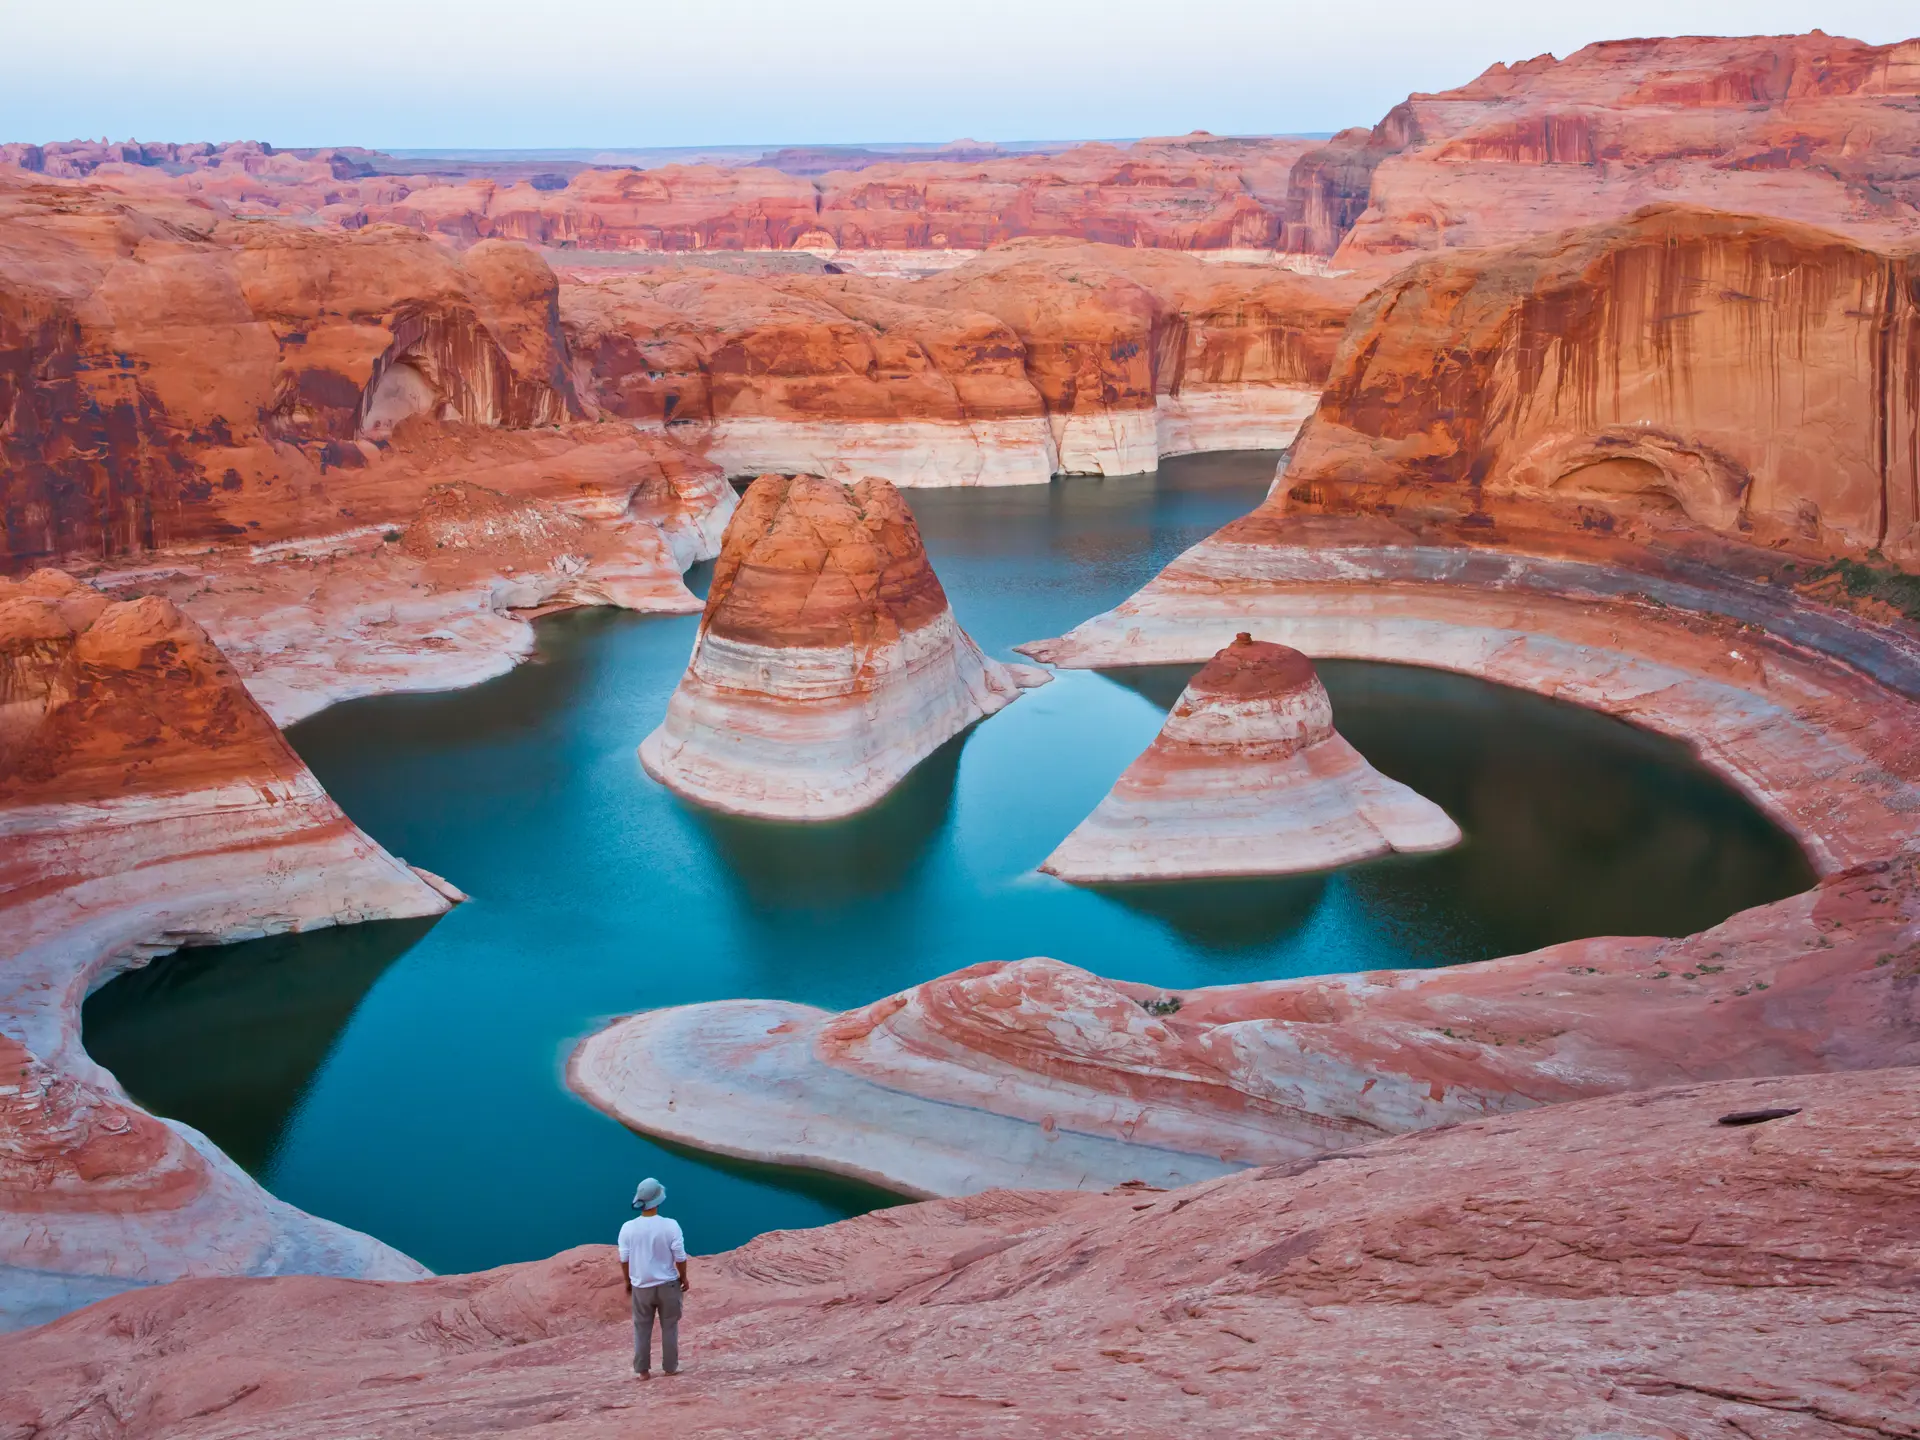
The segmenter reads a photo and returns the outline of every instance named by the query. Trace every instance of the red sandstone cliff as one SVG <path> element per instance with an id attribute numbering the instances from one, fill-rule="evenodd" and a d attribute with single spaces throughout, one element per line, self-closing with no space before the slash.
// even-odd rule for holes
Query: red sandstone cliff
<path id="1" fill-rule="evenodd" d="M 223 221 L 210 210 L 178 202 L 155 212 L 131 209 L 104 191 L 0 181 L 0 437 L 6 553 L 13 566 L 51 557 L 105 557 L 186 542 L 276 538 L 299 530 L 325 502 L 329 472 L 359 470 L 369 462 L 365 445 L 414 412 L 494 426 L 548 425 L 578 414 L 558 325 L 555 280 L 537 256 L 514 246 L 477 247 L 458 261 L 425 237 L 391 228 L 351 234 L 288 225 Z"/>
<path id="2" fill-rule="evenodd" d="M 1913 250 L 1882 253 L 1798 224 L 1663 206 L 1614 222 L 1499 250 L 1433 258 L 1407 269 L 1357 310 L 1324 395 L 1286 471 L 1284 505 L 1453 522 L 1484 534 L 1505 517 L 1542 529 L 1672 543 L 1697 531 L 1806 558 L 1877 554 L 1920 569 L 1920 265 Z"/>
<path id="3" fill-rule="evenodd" d="M 80 1047 L 79 1004 L 100 978 L 183 944 L 218 942 L 325 924 L 440 913 L 455 892 L 387 855 L 334 806 L 201 629 L 161 597 L 115 603 L 58 571 L 41 571 L 17 583 L 0 578 L 0 933 L 6 937 L 0 975 L 0 1050 L 7 1057 L 0 1167 L 0 1326 L 34 1323 L 124 1287 L 190 1275 L 300 1271 L 406 1279 L 419 1268 L 380 1244 L 272 1200 L 231 1163 L 134 1107 Z"/>
<path id="4" fill-rule="evenodd" d="M 1550 54 L 1510 67 L 1499 63 L 1460 89 L 1409 97 L 1371 130 L 1349 130 L 1303 157 L 1292 173 L 1283 246 L 1333 255 L 1337 266 L 1391 266 L 1410 252 L 1498 243 L 1617 217 L 1653 201 L 1682 201 L 1838 228 L 1858 239 L 1881 243 L 1920 237 L 1920 185 L 1910 160 L 1920 142 L 1920 39 L 1879 47 L 1816 32 L 1797 37 L 1627 39 L 1591 45 L 1558 62 Z"/>
<path id="5" fill-rule="evenodd" d="M 1024 240 L 927 279 L 570 271 L 560 297 L 564 327 L 576 361 L 579 389 L 607 411 L 700 442 L 730 471 L 808 466 L 848 476 L 871 472 L 907 484 L 1041 480 L 1057 470 L 1115 473 L 1150 470 L 1164 452 L 1285 445 L 1310 409 L 1363 284 L 1249 266 L 1208 264 L 1180 254 L 1050 241 Z"/>

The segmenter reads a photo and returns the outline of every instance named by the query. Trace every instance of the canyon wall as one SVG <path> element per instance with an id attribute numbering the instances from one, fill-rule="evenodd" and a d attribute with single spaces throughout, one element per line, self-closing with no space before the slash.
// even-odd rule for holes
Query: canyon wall
<path id="1" fill-rule="evenodd" d="M 718 469 L 662 436 L 585 420 L 559 318 L 558 283 L 542 259 L 526 248 L 494 241 L 455 255 L 420 234 L 388 227 L 351 234 L 273 222 L 236 222 L 177 198 L 139 210 L 99 187 L 0 182 L 0 568 L 16 572 L 58 560 L 118 594 L 166 594 L 206 625 L 278 720 L 290 721 L 334 699 L 383 689 L 467 683 L 503 669 L 531 648 L 531 633 L 514 612 L 567 603 L 611 603 L 649 611 L 699 608 L 678 577 L 689 563 L 712 556 L 735 499 Z M 494 525 L 401 545 L 446 485 L 476 485 L 497 495 Z"/>
<path id="2" fill-rule="evenodd" d="M 1424 260 L 1383 286 L 1357 311 L 1319 409 L 1285 472 L 1285 502 L 1332 511 L 1444 517 L 1469 525 L 1497 524 L 1504 510 L 1527 505 L 1537 525 L 1641 539 L 1700 531 L 1808 559 L 1875 554 L 1920 569 L 1920 248 L 1882 253 L 1808 227 L 1665 205 L 1615 222 L 1499 250 Z"/>
<path id="3" fill-rule="evenodd" d="M 847 487 L 812 476 L 756 479 L 728 527 L 687 671 L 672 696 L 664 722 L 641 744 L 641 760 L 650 775 L 690 801 L 732 813 L 787 820 L 832 820 L 876 804 L 920 761 L 973 722 L 997 711 L 1048 676 L 1034 667 L 1006 666 L 985 657 L 959 627 L 926 554 L 917 527 L 896 488 L 879 479 Z"/>
<path id="4" fill-rule="evenodd" d="M 191 1275 L 297 1272 L 403 1279 L 426 1273 L 384 1245 L 276 1201 L 202 1138 L 143 1113 L 85 1053 L 79 1035 L 82 999 L 113 973 L 175 948 L 368 919 L 440 914 L 460 893 L 389 855 L 340 813 L 201 630 L 162 597 L 115 602 L 57 570 L 44 570 L 17 582 L 0 579 L 0 929 L 8 938 L 0 982 L 0 1052 L 6 1056 L 5 1145 L 0 1151 L 0 1329 L 40 1322 L 104 1295 Z"/>
<path id="5" fill-rule="evenodd" d="M 184 543 L 273 540 L 339 522 L 341 507 L 329 503 L 329 471 L 363 469 L 373 442 L 412 413 L 488 426 L 550 425 L 579 415 L 559 332 L 554 278 L 535 254 L 513 246 L 478 247 L 457 259 L 422 236 L 393 228 L 354 234 L 286 225 L 224 221 L 207 209 L 178 201 L 154 211 L 133 210 L 105 191 L 0 181 L 0 459 L 4 460 L 5 553 L 14 567 L 57 558 L 101 559 Z"/>
<path id="6" fill-rule="evenodd" d="M 1009 156 L 959 147 L 928 159 L 861 153 L 837 170 L 831 151 L 741 165 L 670 164 L 648 169 L 434 161 L 431 173 L 402 175 L 403 161 L 347 148 L 283 152 L 261 144 L 0 146 L 0 165 L 111 185 L 134 197 L 190 197 L 233 211 L 306 217 L 349 230 L 394 223 L 464 246 L 493 237 L 564 250 L 657 255 L 807 250 L 853 257 L 958 256 L 1024 237 L 1059 237 L 1156 250 L 1331 257 L 1334 267 L 1386 275 L 1416 252 L 1492 244 L 1619 217 L 1651 202 L 1678 201 L 1829 226 L 1874 245 L 1920 237 L 1920 189 L 1910 160 L 1920 142 L 1920 39 L 1878 46 L 1816 32 L 1802 36 L 1678 37 L 1600 42 L 1566 56 L 1496 64 L 1462 87 L 1409 97 L 1372 127 L 1347 130 L 1329 140 L 1192 135 Z"/>
<path id="7" fill-rule="evenodd" d="M 253 153 L 194 157 L 162 163 L 116 161 L 110 153 L 57 155 L 61 147 L 16 147 L 0 156 L 49 174 L 82 175 L 141 194 L 165 190 L 251 211 L 311 216 L 349 230 L 384 224 L 406 225 L 463 245 L 490 238 L 518 240 L 550 248 L 663 254 L 733 250 L 970 251 L 1024 236 L 1056 236 L 1132 246 L 1188 250 L 1271 250 L 1280 231 L 1291 164 L 1312 142 L 1283 137 L 1241 139 L 1197 133 L 1186 137 L 1072 146 L 1057 153 L 916 159 L 882 157 L 848 170 L 802 166 L 808 176 L 767 164 L 735 166 L 670 164 L 648 169 L 577 167 L 571 177 L 372 173 L 359 151 Z"/>
<path id="8" fill-rule="evenodd" d="M 903 485 L 1042 483 L 1056 473 L 1151 472 L 1162 455 L 1207 450 L 1285 447 L 1313 408 L 1346 321 L 1365 284 L 1116 247 L 1027 240 L 918 281 L 861 277 L 568 271 L 560 305 L 580 393 L 605 412 L 699 445 L 731 474 L 807 470 L 846 480 L 869 474 Z"/>
<path id="9" fill-rule="evenodd" d="M 1649 203 L 1677 201 L 1831 227 L 1869 244 L 1920 239 L 1920 182 L 1910 161 L 1920 142 L 1920 39 L 1880 47 L 1816 32 L 1800 36 L 1637 39 L 1594 43 L 1560 61 L 1547 54 L 1514 66 L 1496 64 L 1465 87 L 1409 97 L 1371 129 L 1348 130 L 1302 157 L 1291 176 L 1283 248 L 1331 255 L 1336 267 L 1392 268 L 1417 252 L 1502 243 L 1622 216 Z"/>

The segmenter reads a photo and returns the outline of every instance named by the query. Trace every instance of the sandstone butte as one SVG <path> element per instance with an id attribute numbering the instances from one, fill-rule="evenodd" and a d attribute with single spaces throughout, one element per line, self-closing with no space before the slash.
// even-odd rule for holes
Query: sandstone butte
<path id="1" fill-rule="evenodd" d="M 1296 650 L 1255 640 L 1244 631 L 1208 661 L 1186 686 L 1151 746 L 1130 765 L 1092 814 L 1041 864 L 1041 870 L 1077 884 L 1292 873 L 1327 869 L 1391 853 L 1441 850 L 1459 843 L 1462 833 L 1441 808 L 1375 770 L 1335 729 L 1331 702 L 1309 659 Z"/>
<path id="2" fill-rule="evenodd" d="M 871 474 L 904 485 L 1043 483 L 1057 473 L 1125 474 L 1153 471 L 1161 456 L 1208 450 L 1286 447 L 1310 413 L 1363 283 L 1102 245 L 1033 240 L 1010 245 L 942 274 L 920 279 L 571 269 L 561 293 L 561 315 L 585 395 L 603 412 L 698 444 L 731 474 L 808 471 L 843 480 Z"/>
<path id="3" fill-rule="evenodd" d="M 665 720 L 639 747 L 646 772 L 687 800 L 730 813 L 786 820 L 833 820 L 876 804 L 920 761 L 965 728 L 1051 677 L 1037 666 L 1005 665 L 985 657 L 959 626 L 925 552 L 916 524 L 895 487 L 880 479 L 843 486 L 817 477 L 766 475 L 753 482 L 727 529 L 688 668 L 670 700 Z"/>
<path id="4" fill-rule="evenodd" d="M 41 570 L 20 581 L 0 580 L 0 929 L 7 939 L 0 994 L 0 1329 L 42 1320 L 128 1287 L 205 1274 L 303 1272 L 404 1280 L 425 1272 L 382 1244 L 276 1201 L 202 1138 L 144 1114 L 84 1052 L 78 1028 L 82 998 L 114 972 L 184 944 L 222 942 L 335 923 L 442 913 L 459 892 L 387 854 L 341 814 L 199 627 L 159 596 L 116 602 L 58 570 Z"/>
<path id="5" fill-rule="evenodd" d="M 627 1311 L 610 1247 L 588 1246 L 534 1263 L 401 1285 L 315 1278 L 203 1279 L 122 1295 L 35 1331 L 0 1338 L 0 1434 L 63 1437 L 458 1435 L 872 1437 L 946 1434 L 1028 1440 L 1099 1435 L 1285 1435 L 1307 1440 L 1446 1440 L 1463 1435 L 1888 1438 L 1920 1431 L 1920 1265 L 1911 1218 L 1920 1200 L 1920 1069 L 1690 1084 L 1487 1118 L 1239 1173 L 1179 1191 L 1000 1191 L 885 1210 L 820 1229 L 772 1232 L 731 1253 L 694 1259 L 680 1378 L 643 1384 L 626 1371 Z M 1759 1124 L 1720 1123 L 1764 1111 L 1794 1112 Z"/>
<path id="6" fill-rule="evenodd" d="M 532 646 L 524 612 L 560 603 L 612 603 L 645 610 L 696 611 L 679 572 L 713 553 L 734 497 L 718 468 L 662 436 L 591 418 L 574 391 L 554 275 L 533 251 L 501 242 L 454 255 L 421 235 L 388 227 L 349 234 L 274 222 L 236 222 L 176 197 L 140 210 L 103 189 L 0 179 L 0 491 L 5 569 L 61 562 L 115 592 L 167 594 L 205 625 L 278 720 L 292 721 L 333 699 L 385 689 L 465 684 L 500 671 Z M 449 529 L 448 486 L 457 486 L 470 521 Z"/>
<path id="7" fill-rule="evenodd" d="M 1914 605 L 1913 497 L 1920 488 L 1920 311 L 1911 252 L 1883 253 L 1795 224 L 1660 206 L 1625 220 L 1493 251 L 1430 257 L 1375 293 L 1356 313 L 1323 399 L 1264 505 L 1186 553 L 1116 610 L 1023 651 L 1065 667 L 1200 662 L 1247 629 L 1311 655 L 1438 666 L 1561 697 L 1679 738 L 1799 839 L 1823 880 L 1817 889 L 1680 940 L 1598 939 L 1451 969 L 1232 986 L 1165 996 L 1039 959 L 974 967 L 839 1017 L 801 1006 L 742 1000 L 632 1016 L 585 1042 L 571 1064 L 575 1087 L 633 1127 L 722 1150 L 868 1176 L 919 1194 L 954 1194 L 992 1184 L 1181 1183 L 1222 1164 L 1267 1163 L 1385 1134 L 1598 1093 L 1685 1081 L 1915 1063 L 1920 1041 L 1909 1007 L 1920 950 L 1920 608 Z"/>

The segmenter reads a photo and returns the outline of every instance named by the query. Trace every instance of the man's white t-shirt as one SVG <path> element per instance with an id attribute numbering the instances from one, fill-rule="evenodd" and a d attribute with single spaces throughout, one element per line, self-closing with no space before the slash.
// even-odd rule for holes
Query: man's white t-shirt
<path id="1" fill-rule="evenodd" d="M 626 1222 L 618 1234 L 618 1254 L 627 1268 L 631 1287 L 639 1289 L 678 1281 L 677 1262 L 687 1260 L 682 1229 L 675 1220 L 661 1215 L 642 1215 Z"/>

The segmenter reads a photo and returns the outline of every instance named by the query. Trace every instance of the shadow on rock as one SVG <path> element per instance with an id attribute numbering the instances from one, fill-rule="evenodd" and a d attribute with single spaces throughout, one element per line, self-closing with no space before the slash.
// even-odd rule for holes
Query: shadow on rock
<path id="1" fill-rule="evenodd" d="M 1311 922 L 1326 893 L 1327 875 L 1314 875 L 1085 886 L 1104 898 L 1157 921 L 1200 949 L 1226 953 L 1263 949 L 1288 939 Z"/>
<path id="2" fill-rule="evenodd" d="M 1140 695 L 1161 710 L 1170 712 L 1187 685 L 1202 667 L 1197 664 L 1162 664 L 1103 669 L 1096 672 L 1103 678 Z"/>
<path id="3" fill-rule="evenodd" d="M 935 841 L 951 821 L 959 763 L 971 726 L 925 758 L 879 805 L 844 820 L 817 823 L 768 821 L 721 814 L 681 802 L 714 849 L 720 869 L 739 890 L 748 906 L 757 912 L 822 911 L 900 891 L 933 851 Z"/>
<path id="4" fill-rule="evenodd" d="M 347 925 L 235 944 L 182 951 L 116 978 L 85 1001 L 82 1036 L 90 1056 L 116 1076 L 130 1095 L 150 1112 L 195 1126 L 256 1177 L 262 1173 L 290 1116 L 355 1011 L 381 975 L 430 931 L 438 917 Z"/>

